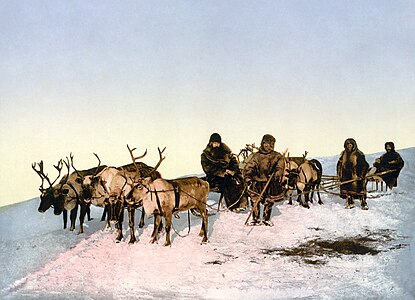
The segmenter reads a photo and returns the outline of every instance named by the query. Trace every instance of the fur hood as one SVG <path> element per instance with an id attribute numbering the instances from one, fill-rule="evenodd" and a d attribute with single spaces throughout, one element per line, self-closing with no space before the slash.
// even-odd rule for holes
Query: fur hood
<path id="1" fill-rule="evenodd" d="M 395 146 L 393 142 L 386 142 L 385 145 L 385 149 L 386 151 L 386 147 L 389 146 L 391 147 L 393 153 L 395 150 Z"/>
<path id="2" fill-rule="evenodd" d="M 349 138 L 345 140 L 344 144 L 344 148 L 348 153 L 347 144 L 351 143 L 353 146 L 352 151 L 350 152 L 358 151 L 358 149 L 356 141 L 352 138 Z"/>
<path id="3" fill-rule="evenodd" d="M 228 156 L 232 156 L 232 152 L 228 146 L 224 143 L 221 143 L 219 147 L 217 148 L 213 148 L 210 142 L 203 151 L 203 153 L 206 157 L 208 159 L 212 161 L 213 162 L 218 162 L 225 159 L 229 161 L 230 157 Z"/>
<path id="4" fill-rule="evenodd" d="M 225 170 L 228 169 L 237 172 L 239 169 L 237 160 L 235 156 L 230 149 L 226 144 L 222 142 L 218 148 L 213 148 L 210 143 L 206 147 L 203 151 L 201 155 L 201 164 L 204 171 L 208 175 L 223 176 Z"/>

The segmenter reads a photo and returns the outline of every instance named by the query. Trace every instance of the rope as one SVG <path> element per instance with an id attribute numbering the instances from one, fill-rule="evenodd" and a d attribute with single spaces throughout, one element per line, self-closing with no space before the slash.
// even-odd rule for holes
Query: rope
<path id="1" fill-rule="evenodd" d="M 190 233 L 191 224 L 190 223 L 190 212 L 188 209 L 187 213 L 188 211 L 188 231 L 186 235 L 180 235 L 176 229 L 175 228 L 173 223 L 172 221 L 171 226 L 173 230 L 178 236 L 182 238 L 187 237 Z"/>

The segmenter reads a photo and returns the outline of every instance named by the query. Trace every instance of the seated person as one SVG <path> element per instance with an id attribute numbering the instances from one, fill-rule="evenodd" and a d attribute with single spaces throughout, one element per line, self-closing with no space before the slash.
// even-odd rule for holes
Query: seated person
<path id="1" fill-rule="evenodd" d="M 393 142 L 386 142 L 385 147 L 386 153 L 381 156 L 380 158 L 376 159 L 373 165 L 376 169 L 376 173 L 381 173 L 386 171 L 395 170 L 392 172 L 381 175 L 381 177 L 383 180 L 390 189 L 397 186 L 397 179 L 401 170 L 404 166 L 404 162 L 399 153 L 395 152 L 395 147 Z"/>
<path id="2" fill-rule="evenodd" d="M 214 192 L 218 192 L 222 194 L 229 209 L 238 211 L 246 209 L 247 205 L 247 198 L 242 194 L 245 194 L 243 180 L 239 169 L 237 160 L 235 156 L 226 144 L 222 142 L 221 137 L 218 133 L 213 133 L 210 137 L 209 142 L 201 155 L 201 163 L 203 170 L 206 174 L 210 186 L 210 190 Z"/>

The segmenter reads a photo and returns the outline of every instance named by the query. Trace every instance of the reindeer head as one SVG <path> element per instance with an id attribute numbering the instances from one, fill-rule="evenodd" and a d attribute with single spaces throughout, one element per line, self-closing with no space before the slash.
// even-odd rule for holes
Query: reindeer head
<path id="1" fill-rule="evenodd" d="M 159 160 L 155 167 L 149 170 L 139 166 L 136 161 L 142 158 L 147 154 L 147 149 L 143 155 L 136 157 L 133 155 L 133 151 L 137 148 L 130 149 L 128 145 L 127 146 L 130 154 L 134 165 L 136 169 L 136 175 L 133 179 L 133 185 L 129 197 L 133 199 L 136 203 L 142 200 L 148 192 L 150 183 L 156 178 L 160 177 L 157 169 L 165 158 L 162 155 L 166 148 L 166 147 L 162 150 L 158 147 L 159 156 Z"/>
<path id="2" fill-rule="evenodd" d="M 73 184 L 75 189 L 78 190 L 78 195 L 76 195 L 86 202 L 90 202 L 93 196 L 96 187 L 100 181 L 100 176 L 97 176 L 100 170 L 101 161 L 99 157 L 96 153 L 93 153 L 98 160 L 98 165 L 95 169 L 95 173 L 92 175 L 85 175 L 77 170 L 74 166 L 73 160 L 73 156 L 71 153 L 71 165 L 75 172 L 76 176 Z"/>
<path id="3" fill-rule="evenodd" d="M 45 174 L 43 168 L 43 160 L 40 161 L 40 163 L 37 163 L 38 169 L 36 169 L 36 163 L 32 163 L 32 169 L 39 175 L 42 180 L 41 185 L 39 189 L 41 193 L 40 198 L 41 201 L 39 206 L 38 211 L 42 213 L 44 212 L 56 204 L 56 198 L 58 194 L 57 192 L 59 187 L 54 185 L 57 180 L 60 176 L 63 165 L 62 160 L 63 159 L 59 160 L 57 165 L 53 165 L 58 172 L 58 176 L 56 178 L 53 182 L 49 179 L 48 174 Z M 49 183 L 49 187 L 45 188 L 43 187 L 45 180 Z"/>

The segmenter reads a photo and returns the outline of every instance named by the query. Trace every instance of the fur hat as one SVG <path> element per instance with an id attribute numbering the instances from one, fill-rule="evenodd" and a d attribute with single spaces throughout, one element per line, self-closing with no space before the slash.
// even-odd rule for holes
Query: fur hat
<path id="1" fill-rule="evenodd" d="M 261 147 L 264 143 L 275 143 L 276 139 L 271 135 L 269 134 L 265 134 L 262 139 L 261 143 Z"/>
<path id="2" fill-rule="evenodd" d="M 352 151 L 357 150 L 357 145 L 356 141 L 352 138 L 349 138 L 345 140 L 344 145 L 344 147 L 347 151 L 347 144 L 349 144 L 349 143 L 353 145 L 352 150 Z"/>
<path id="3" fill-rule="evenodd" d="M 389 145 L 393 151 L 394 149 L 395 151 L 395 146 L 393 142 L 386 142 L 385 145 L 385 149 L 386 151 L 386 147 Z"/>
<path id="4" fill-rule="evenodd" d="M 218 133 L 214 133 L 210 136 L 209 143 L 215 142 L 220 143 L 221 143 L 221 137 Z"/>

